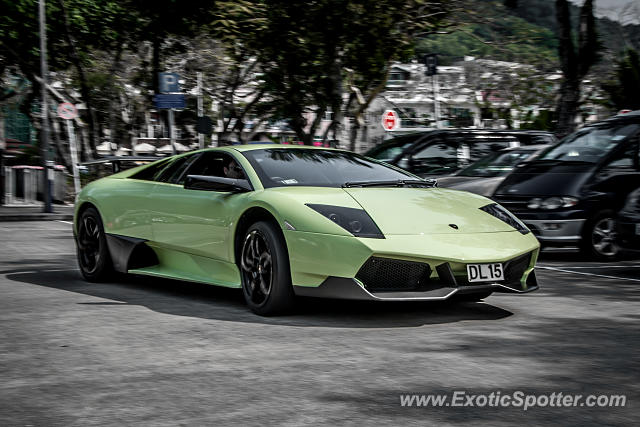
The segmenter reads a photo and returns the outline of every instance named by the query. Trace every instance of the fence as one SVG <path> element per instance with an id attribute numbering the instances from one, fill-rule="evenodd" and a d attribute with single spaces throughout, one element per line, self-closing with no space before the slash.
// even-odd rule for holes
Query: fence
<path id="1" fill-rule="evenodd" d="M 42 167 L 34 166 L 15 166 L 11 167 L 4 167 L 5 204 L 10 205 L 20 204 L 23 205 L 40 204 L 42 200 L 42 175 L 43 171 Z M 56 203 L 63 203 L 66 196 L 66 185 L 67 177 L 63 170 L 55 170 L 52 191 L 52 201 Z"/>

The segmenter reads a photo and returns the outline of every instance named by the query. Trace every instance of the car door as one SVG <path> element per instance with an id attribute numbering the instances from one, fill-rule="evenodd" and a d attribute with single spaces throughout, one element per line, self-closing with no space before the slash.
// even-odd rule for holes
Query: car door
<path id="1" fill-rule="evenodd" d="M 220 151 L 206 151 L 199 154 L 184 169 L 179 175 L 175 174 L 157 182 L 152 194 L 153 207 L 152 214 L 152 225 L 154 242 L 159 245 L 168 249 L 225 261 L 230 261 L 230 229 L 232 214 L 237 201 L 247 195 L 212 191 L 184 189 L 184 181 L 188 175 L 223 176 L 223 167 L 231 155 Z"/>
<path id="2" fill-rule="evenodd" d="M 627 194 L 636 189 L 640 180 L 640 167 L 639 140 L 640 136 L 635 136 L 626 144 L 610 156 L 596 171 L 592 181 L 592 189 L 599 193 L 607 194 L 611 200 L 613 204 L 608 207 L 616 210 L 620 208 L 623 201 Z"/>
<path id="3" fill-rule="evenodd" d="M 111 185 L 109 191 L 102 193 L 100 210 L 103 217 L 104 225 L 107 233 L 132 237 L 148 240 L 152 239 L 151 219 L 148 208 L 155 179 L 168 164 L 168 160 L 161 160 L 145 168 L 131 177 L 117 180 L 117 185 Z"/>

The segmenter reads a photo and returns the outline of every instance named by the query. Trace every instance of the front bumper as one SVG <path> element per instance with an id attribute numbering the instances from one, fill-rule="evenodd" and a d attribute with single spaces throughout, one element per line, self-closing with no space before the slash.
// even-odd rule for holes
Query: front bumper
<path id="1" fill-rule="evenodd" d="M 581 234 L 586 219 L 541 220 L 523 219 L 524 224 L 529 228 L 539 241 L 546 244 L 565 245 L 576 245 L 582 240 Z"/>
<path id="2" fill-rule="evenodd" d="M 356 300 L 383 301 L 440 301 L 448 299 L 457 294 L 468 294 L 489 292 L 512 293 L 520 294 L 536 291 L 539 287 L 533 269 L 528 275 L 525 283 L 518 285 L 513 285 L 498 283 L 491 283 L 459 286 L 455 287 L 449 286 L 423 291 L 372 292 L 363 287 L 356 279 L 329 276 L 319 287 L 312 287 L 294 286 L 294 293 L 299 296 Z"/>
<path id="3" fill-rule="evenodd" d="M 373 300 L 443 300 L 460 293 L 495 291 L 502 292 L 523 293 L 533 291 L 538 287 L 533 271 L 540 245 L 532 233 L 523 235 L 516 231 L 510 232 L 465 234 L 401 235 L 388 236 L 384 239 L 371 239 L 284 230 L 290 259 L 292 279 L 295 294 L 305 296 Z M 480 263 L 499 263 L 505 266 L 505 282 L 469 284 L 466 279 L 466 265 Z M 386 260 L 394 264 L 385 270 L 372 270 L 373 274 L 363 274 L 372 260 Z M 507 266 L 519 259 L 518 273 L 507 276 Z M 450 274 L 442 271 L 444 265 Z M 408 274 L 407 269 L 414 273 Z"/>

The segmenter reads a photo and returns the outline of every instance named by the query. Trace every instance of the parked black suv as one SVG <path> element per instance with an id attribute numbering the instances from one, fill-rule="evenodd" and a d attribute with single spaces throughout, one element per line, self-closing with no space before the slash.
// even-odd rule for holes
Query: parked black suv
<path id="1" fill-rule="evenodd" d="M 450 175 L 486 155 L 506 148 L 540 144 L 553 144 L 558 141 L 553 134 L 541 131 L 453 129 L 442 129 L 405 135 L 388 140 L 369 150 L 365 155 L 400 167 L 422 177 L 428 177 L 440 175 Z"/>
<path id="2" fill-rule="evenodd" d="M 640 126 L 640 110 L 615 117 L 583 128 L 541 153 L 535 160 L 519 165 L 496 190 L 493 198 L 518 216 L 532 231 L 543 245 L 566 246 L 579 246 L 586 254 L 599 259 L 614 259 L 618 252 L 614 222 L 616 214 L 622 207 L 628 194 L 640 185 L 640 157 L 639 150 Z"/>

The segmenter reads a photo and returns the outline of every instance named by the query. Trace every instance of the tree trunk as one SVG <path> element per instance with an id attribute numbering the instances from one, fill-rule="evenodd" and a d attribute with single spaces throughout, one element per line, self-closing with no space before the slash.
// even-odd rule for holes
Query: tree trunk
<path id="1" fill-rule="evenodd" d="M 556 133 L 559 138 L 561 138 L 571 133 L 575 130 L 575 121 L 580 99 L 580 81 L 577 79 L 569 79 L 565 78 L 560 88 L 558 96 L 557 115 L 557 122 Z"/>
<path id="2" fill-rule="evenodd" d="M 80 57 L 76 45 L 75 41 L 71 35 L 72 34 L 69 23 L 66 8 L 63 0 L 58 0 L 62 10 L 65 32 L 64 30 L 66 40 L 70 48 L 72 61 L 77 71 L 80 84 L 80 88 L 81 96 L 87 108 L 87 122 L 89 129 L 89 139 L 88 141 L 92 158 L 97 156 L 96 142 L 100 139 L 97 133 L 96 125 L 97 119 L 95 111 L 92 105 L 92 101 L 91 92 L 88 85 Z"/>

